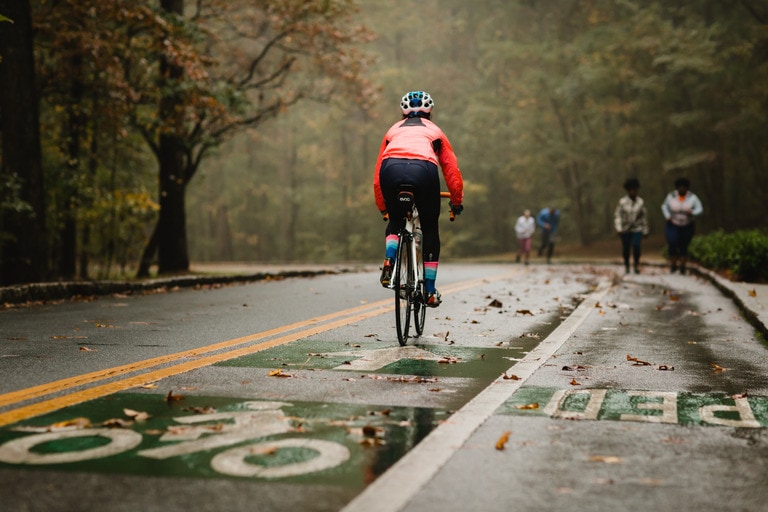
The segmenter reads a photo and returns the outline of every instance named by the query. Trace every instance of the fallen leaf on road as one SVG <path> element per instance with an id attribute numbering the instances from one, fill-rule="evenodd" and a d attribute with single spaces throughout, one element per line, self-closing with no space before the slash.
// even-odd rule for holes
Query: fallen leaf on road
<path id="1" fill-rule="evenodd" d="M 138 422 L 146 421 L 150 416 L 147 412 L 132 410 L 134 409 L 124 408 L 123 411 L 124 415 Z"/>
<path id="2" fill-rule="evenodd" d="M 492 307 L 499 308 L 503 307 L 503 306 L 502 302 L 496 299 L 493 299 L 488 305 L 488 307 Z"/>
<path id="3" fill-rule="evenodd" d="M 532 312 L 530 310 L 526 309 L 518 309 L 520 310 L 516 310 L 516 314 L 534 316 Z"/>
<path id="4" fill-rule="evenodd" d="M 288 373 L 284 373 L 281 369 L 274 369 L 276 370 L 271 370 L 268 374 L 268 376 L 273 377 L 292 377 L 292 375 Z"/>
<path id="5" fill-rule="evenodd" d="M 727 368 L 722 367 L 719 365 L 715 363 L 711 362 L 710 364 L 715 372 L 718 373 L 722 372 L 727 370 Z"/>
<path id="6" fill-rule="evenodd" d="M 595 455 L 588 458 L 592 462 L 600 462 L 608 464 L 617 464 L 622 462 L 622 458 L 615 456 L 609 456 Z"/>
<path id="7" fill-rule="evenodd" d="M 575 386 L 580 385 L 582 384 L 574 379 L 572 379 L 572 382 L 571 380 L 570 384 Z"/>
<path id="8" fill-rule="evenodd" d="M 84 417 L 79 417 L 61 421 L 52 424 L 46 429 L 50 431 L 63 430 L 82 429 L 91 427 L 91 423 L 89 419 Z"/>
<path id="9" fill-rule="evenodd" d="M 280 449 L 276 446 L 259 446 L 258 444 L 250 448 L 249 452 L 253 455 L 265 456 L 274 454 Z"/>
<path id="10" fill-rule="evenodd" d="M 514 380 L 516 381 L 521 379 L 516 375 L 514 374 L 507 374 L 505 371 L 502 375 L 502 378 L 505 380 Z"/>
<path id="11" fill-rule="evenodd" d="M 164 401 L 169 402 L 173 402 L 177 401 L 184 400 L 185 397 L 182 395 L 173 395 L 173 391 L 171 389 L 164 399 Z"/>
<path id="12" fill-rule="evenodd" d="M 504 450 L 507 442 L 511 433 L 510 431 L 505 431 L 497 441 L 494 447 L 498 450 Z"/>
<path id="13" fill-rule="evenodd" d="M 755 289 L 751 289 L 753 290 L 748 290 L 748 295 L 751 297 L 756 297 L 757 293 Z"/>
<path id="14" fill-rule="evenodd" d="M 665 371 L 672 371 L 674 370 L 674 366 L 662 365 L 664 364 L 660 365 L 659 364 L 658 370 Z"/>
<path id="15" fill-rule="evenodd" d="M 627 361 L 632 361 L 634 366 L 649 366 L 652 364 L 651 363 L 639 359 L 630 355 L 626 355 Z"/>
<path id="16" fill-rule="evenodd" d="M 534 410 L 539 408 L 539 402 L 535 402 L 533 403 L 522 405 L 516 405 L 515 408 L 522 410 Z"/>
<path id="17" fill-rule="evenodd" d="M 107 428 L 126 428 L 131 426 L 134 422 L 130 420 L 126 420 L 121 418 L 114 418 L 103 421 L 100 426 Z"/>
<path id="18" fill-rule="evenodd" d="M 96 349 L 92 349 L 84 346 L 79 347 L 79 350 L 87 352 L 93 351 L 97 351 Z"/>

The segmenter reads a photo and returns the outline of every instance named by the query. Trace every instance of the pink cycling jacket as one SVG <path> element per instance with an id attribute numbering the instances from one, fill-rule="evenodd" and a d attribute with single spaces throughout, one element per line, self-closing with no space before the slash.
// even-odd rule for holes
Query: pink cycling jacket
<path id="1" fill-rule="evenodd" d="M 443 132 L 436 124 L 425 118 L 416 117 L 401 120 L 392 125 L 385 135 L 380 148 L 374 175 L 374 189 L 377 207 L 383 212 L 386 208 L 379 180 L 379 173 L 382 161 L 389 158 L 414 159 L 429 161 L 440 166 L 451 197 L 452 204 L 457 205 L 462 204 L 463 196 L 463 179 L 457 163 L 457 159 L 449 141 Z"/>

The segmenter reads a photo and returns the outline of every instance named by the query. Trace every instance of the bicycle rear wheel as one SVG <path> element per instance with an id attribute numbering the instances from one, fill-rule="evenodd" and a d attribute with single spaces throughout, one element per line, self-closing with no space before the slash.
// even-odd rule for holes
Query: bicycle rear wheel
<path id="1" fill-rule="evenodd" d="M 424 278 L 424 264 L 419 252 L 417 252 L 417 259 L 416 266 L 418 267 L 420 279 L 416 286 L 416 291 L 413 296 L 413 305 L 414 325 L 417 335 L 421 335 L 424 328 L 427 308 L 424 302 L 426 299 L 426 292 Z"/>
<path id="2" fill-rule="evenodd" d="M 411 300 L 413 287 L 409 282 L 413 273 L 413 263 L 411 259 L 410 245 L 411 241 L 401 235 L 398 245 L 397 256 L 397 271 L 394 277 L 396 329 L 399 342 L 401 346 L 406 346 L 410 326 Z"/>

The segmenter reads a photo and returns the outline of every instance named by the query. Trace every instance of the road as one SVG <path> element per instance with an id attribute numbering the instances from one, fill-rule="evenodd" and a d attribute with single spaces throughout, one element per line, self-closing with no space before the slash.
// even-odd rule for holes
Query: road
<path id="1" fill-rule="evenodd" d="M 733 304 L 706 280 L 648 269 L 642 275 L 620 276 L 611 267 L 580 265 L 442 265 L 440 279 L 445 304 L 429 312 L 425 334 L 402 349 L 396 342 L 390 294 L 376 285 L 376 272 L 361 272 L 76 301 L 5 310 L 0 315 L 0 495 L 5 510 L 383 510 L 602 510 L 766 510 L 768 397 L 766 348 Z"/>

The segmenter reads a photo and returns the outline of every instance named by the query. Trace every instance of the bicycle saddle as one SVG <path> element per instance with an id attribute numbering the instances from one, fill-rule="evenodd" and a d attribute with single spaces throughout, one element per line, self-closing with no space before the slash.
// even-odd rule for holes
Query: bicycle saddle
<path id="1" fill-rule="evenodd" d="M 410 211 L 413 207 L 415 203 L 414 195 L 413 191 L 414 187 L 410 185 L 404 184 L 400 186 L 398 197 L 398 202 L 405 210 Z"/>

